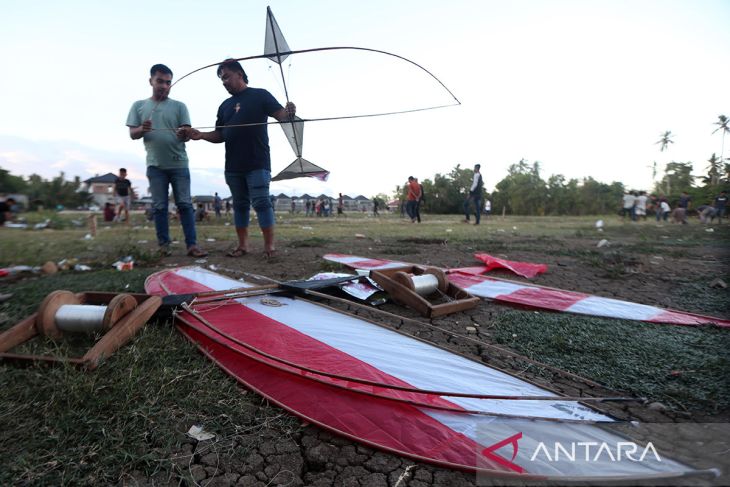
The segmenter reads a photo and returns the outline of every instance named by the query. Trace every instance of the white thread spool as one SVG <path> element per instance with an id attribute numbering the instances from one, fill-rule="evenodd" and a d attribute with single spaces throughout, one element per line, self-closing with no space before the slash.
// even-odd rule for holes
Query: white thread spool
<path id="1" fill-rule="evenodd" d="M 38 332 L 42 335 L 55 339 L 61 338 L 64 332 L 82 332 L 105 331 L 111 328 L 124 316 L 138 306 L 135 298 L 128 294 L 120 294 L 115 296 L 105 305 L 86 305 L 81 303 L 86 300 L 86 293 L 77 295 L 69 291 L 59 290 L 49 294 L 40 305 L 37 315 L 35 325 Z"/>
<path id="2" fill-rule="evenodd" d="M 393 274 L 392 279 L 421 296 L 427 296 L 439 289 L 439 284 L 440 284 L 438 276 L 428 272 L 419 275 L 398 271 Z"/>
<path id="3" fill-rule="evenodd" d="M 91 305 L 64 305 L 58 308 L 55 317 L 55 324 L 62 332 L 91 332 L 103 330 L 104 325 L 104 320 L 107 310 L 107 306 Z"/>
<path id="4" fill-rule="evenodd" d="M 438 289 L 439 283 L 438 278 L 434 275 L 428 274 L 417 275 L 410 276 L 414 286 L 414 290 L 418 295 L 423 296 L 427 296 L 433 293 Z"/>

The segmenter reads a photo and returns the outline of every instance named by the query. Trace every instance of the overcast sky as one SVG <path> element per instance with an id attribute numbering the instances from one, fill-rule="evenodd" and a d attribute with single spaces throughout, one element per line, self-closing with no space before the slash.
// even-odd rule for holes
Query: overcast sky
<path id="1" fill-rule="evenodd" d="M 557 173 L 576 178 L 590 176 L 604 182 L 620 181 L 634 189 L 650 188 L 652 160 L 662 166 L 670 160 L 694 163 L 695 174 L 703 173 L 710 155 L 721 152 L 720 134 L 711 135 L 719 114 L 730 115 L 730 0 L 578 0 L 452 1 L 432 0 L 306 1 L 157 1 L 144 4 L 71 0 L 9 1 L 3 3 L 0 56 L 3 71 L 0 95 L 0 167 L 22 176 L 37 173 L 49 178 L 61 172 L 85 178 L 127 167 L 134 186 L 143 194 L 147 191 L 143 143 L 129 139 L 125 121 L 132 102 L 150 96 L 149 67 L 157 62 L 169 65 L 177 78 L 198 67 L 227 58 L 263 54 L 266 10 L 269 4 L 292 50 L 330 46 L 357 46 L 384 50 L 412 59 L 437 76 L 461 101 L 461 106 L 394 116 L 308 123 L 305 127 L 303 157 L 331 171 L 328 183 L 307 178 L 272 184 L 272 193 L 389 194 L 410 175 L 425 179 L 449 172 L 457 163 L 470 167 L 479 161 L 489 190 L 506 174 L 507 167 L 523 158 L 541 162 L 544 178 Z M 303 119 L 413 109 L 452 103 L 453 99 L 436 81 L 410 64 L 387 56 L 351 51 L 293 55 L 283 64 L 289 93 Z M 187 103 L 194 126 L 213 126 L 218 105 L 228 96 L 211 68 L 189 77 L 173 88 L 171 97 Z M 194 194 L 229 193 L 223 178 L 223 146 L 200 141 L 188 143 Z M 266 88 L 284 104 L 285 98 L 278 66 L 265 59 L 244 63 L 251 86 Z M 269 125 L 274 174 L 295 158 L 278 125 Z M 663 154 L 656 143 L 667 129 L 675 134 L 674 143 Z M 730 139 L 726 143 L 725 156 L 730 155 Z"/>

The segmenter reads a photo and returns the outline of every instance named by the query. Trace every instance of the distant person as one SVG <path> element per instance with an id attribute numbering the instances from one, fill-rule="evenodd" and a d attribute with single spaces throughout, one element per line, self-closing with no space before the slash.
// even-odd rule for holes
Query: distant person
<path id="1" fill-rule="evenodd" d="M 420 195 L 416 205 L 416 218 L 418 223 L 421 223 L 421 219 L 420 210 L 421 206 L 425 203 L 425 195 L 423 185 L 419 182 L 418 178 L 414 178 L 419 187 L 420 193 Z"/>
<path id="2" fill-rule="evenodd" d="M 373 201 L 373 215 L 374 217 L 379 216 L 378 210 L 379 204 L 379 200 L 378 198 L 374 198 Z"/>
<path id="3" fill-rule="evenodd" d="M 9 222 L 13 220 L 13 216 L 12 209 L 16 202 L 14 198 L 8 197 L 2 202 L 0 202 L 0 226 L 4 226 L 5 222 Z"/>
<path id="4" fill-rule="evenodd" d="M 629 191 L 626 191 L 622 198 L 622 207 L 621 216 L 624 221 L 628 215 L 631 221 L 635 221 L 635 209 L 636 198 L 633 192 Z"/>
<path id="5" fill-rule="evenodd" d="M 718 223 L 721 224 L 723 216 L 725 215 L 728 200 L 727 193 L 724 189 L 714 200 L 714 206 L 717 211 Z"/>
<path id="6" fill-rule="evenodd" d="M 310 212 L 312 207 L 312 203 L 311 200 L 307 199 L 305 203 L 305 215 L 306 217 L 310 216 Z"/>
<path id="7" fill-rule="evenodd" d="M 220 197 L 217 192 L 215 192 L 214 197 L 214 202 L 213 206 L 216 218 L 218 219 L 221 218 L 222 202 L 221 198 Z"/>
<path id="8" fill-rule="evenodd" d="M 231 191 L 234 209 L 234 219 L 238 241 L 237 247 L 226 255 L 238 257 L 250 252 L 249 239 L 250 207 L 255 210 L 264 241 L 264 255 L 271 258 L 275 253 L 274 233 L 275 217 L 269 194 L 271 175 L 270 149 L 266 122 L 270 116 L 282 123 L 294 118 L 296 108 L 293 103 L 288 103 L 285 109 L 267 90 L 249 87 L 247 75 L 239 62 L 231 58 L 218 65 L 217 74 L 225 88 L 231 96 L 222 103 L 218 109 L 215 130 L 206 133 L 187 128 L 192 140 L 202 139 L 212 143 L 225 143 L 225 179 Z"/>
<path id="9" fill-rule="evenodd" d="M 702 205 L 697 208 L 698 216 L 701 222 L 701 223 L 708 224 L 712 223 L 717 215 L 717 210 L 713 205 L 708 204 L 706 205 Z"/>
<path id="10" fill-rule="evenodd" d="M 674 221 L 678 223 L 687 224 L 687 215 L 691 207 L 691 198 L 687 192 L 683 191 L 680 196 L 677 207 L 674 211 L 673 215 L 674 217 Z"/>
<path id="11" fill-rule="evenodd" d="M 643 190 L 642 190 L 636 198 L 635 203 L 635 216 L 637 220 L 640 218 L 646 220 L 647 206 L 648 198 Z"/>
<path id="12" fill-rule="evenodd" d="M 197 223 L 198 222 L 202 222 L 208 219 L 208 213 L 205 208 L 203 203 L 198 203 L 195 215 Z"/>
<path id="13" fill-rule="evenodd" d="M 104 207 L 103 213 L 103 217 L 105 222 L 113 222 L 115 219 L 116 214 L 114 205 L 111 204 L 113 203 L 107 202 Z"/>
<path id="14" fill-rule="evenodd" d="M 342 193 L 339 193 L 338 199 L 337 210 L 337 215 L 340 216 L 340 215 L 344 215 L 344 201 Z"/>
<path id="15" fill-rule="evenodd" d="M 483 188 L 483 180 L 480 171 L 480 164 L 476 164 L 474 167 L 474 171 L 472 183 L 469 189 L 467 197 L 464 202 L 465 223 L 470 223 L 470 205 L 472 201 L 474 203 L 475 225 L 480 225 L 481 205 L 481 200 Z"/>
<path id="16" fill-rule="evenodd" d="M 491 214 L 491 201 L 487 198 L 485 201 L 485 205 L 484 209 L 485 217 L 487 217 L 488 218 Z"/>
<path id="17" fill-rule="evenodd" d="M 671 208 L 666 199 L 662 199 L 660 202 L 660 210 L 661 216 L 663 221 L 668 221 L 669 216 L 671 212 Z"/>
<path id="18" fill-rule="evenodd" d="M 232 205 L 230 200 L 226 200 L 225 205 L 225 212 L 226 216 L 229 216 L 232 208 Z"/>
<path id="19" fill-rule="evenodd" d="M 157 64 L 151 67 L 149 83 L 152 87 L 152 97 L 135 102 L 130 109 L 127 122 L 132 140 L 143 138 L 146 151 L 147 175 L 149 181 L 157 239 L 162 255 L 171 255 L 168 216 L 168 187 L 172 186 L 175 204 L 179 212 L 188 255 L 197 258 L 206 256 L 207 252 L 198 247 L 195 225 L 195 218 L 190 189 L 190 175 L 184 141 L 188 140 L 186 132 L 174 132 L 180 128 L 190 127 L 190 119 L 187 108 L 183 103 L 169 98 L 169 94 L 173 75 L 171 70 L 165 65 Z"/>
<path id="20" fill-rule="evenodd" d="M 131 182 L 127 177 L 127 172 L 126 168 L 120 168 L 114 183 L 114 193 L 116 197 L 117 208 L 116 211 L 116 217 L 117 221 L 122 221 L 129 223 L 129 210 L 131 206 L 132 193 Z M 124 219 L 122 220 L 122 214 L 124 214 Z"/>
<path id="21" fill-rule="evenodd" d="M 406 208 L 406 212 L 412 223 L 415 223 L 417 220 L 417 204 L 420 198 L 420 187 L 417 181 L 413 176 L 409 176 L 407 186 L 408 194 L 407 192 Z"/>
<path id="22" fill-rule="evenodd" d="M 291 204 L 291 213 L 294 214 L 296 209 L 296 203 L 294 199 L 292 199 Z"/>

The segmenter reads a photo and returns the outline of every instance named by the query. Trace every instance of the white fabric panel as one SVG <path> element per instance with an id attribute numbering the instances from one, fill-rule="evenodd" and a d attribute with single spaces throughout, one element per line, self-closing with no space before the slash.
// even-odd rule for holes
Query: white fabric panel
<path id="1" fill-rule="evenodd" d="M 624 319 L 631 320 L 649 320 L 663 311 L 658 308 L 651 306 L 595 296 L 590 296 L 570 306 L 565 311 L 569 312 Z"/>
<path id="2" fill-rule="evenodd" d="M 476 296 L 488 298 L 494 298 L 503 295 L 507 295 L 520 290 L 530 288 L 529 286 L 520 285 L 508 282 L 486 280 L 465 288 L 466 291 Z"/>

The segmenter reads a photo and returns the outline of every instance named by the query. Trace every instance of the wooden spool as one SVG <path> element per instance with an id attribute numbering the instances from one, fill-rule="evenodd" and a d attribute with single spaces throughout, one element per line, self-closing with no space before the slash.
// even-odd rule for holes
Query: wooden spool
<path id="1" fill-rule="evenodd" d="M 37 330 L 40 335 L 46 336 L 55 340 L 62 338 L 64 332 L 56 325 L 56 315 L 61 307 L 65 305 L 81 305 L 85 302 L 80 296 L 69 291 L 62 290 L 58 290 L 51 293 L 44 299 L 39 308 L 36 323 Z M 119 294 L 112 298 L 106 306 L 106 310 L 102 322 L 100 331 L 108 331 L 124 316 L 136 308 L 138 304 L 137 299 L 128 294 Z"/>
<path id="2" fill-rule="evenodd" d="M 82 303 L 78 296 L 70 291 L 60 290 L 52 292 L 44 299 L 39 307 L 36 320 L 36 327 L 38 334 L 57 340 L 63 336 L 63 332 L 56 326 L 55 319 L 56 314 L 61 306 L 66 305 L 78 305 Z"/>

